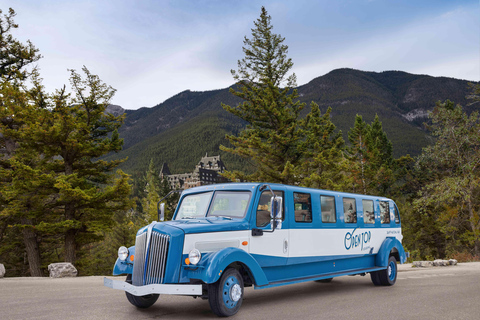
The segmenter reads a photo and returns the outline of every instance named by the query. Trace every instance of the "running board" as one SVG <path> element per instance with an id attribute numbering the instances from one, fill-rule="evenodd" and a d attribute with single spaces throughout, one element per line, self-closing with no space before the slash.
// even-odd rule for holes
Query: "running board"
<path id="1" fill-rule="evenodd" d="M 351 275 L 361 274 L 378 271 L 387 269 L 385 267 L 377 267 L 373 268 L 354 269 L 346 271 L 340 272 L 329 273 L 325 274 L 306 277 L 287 280 L 283 280 L 271 282 L 265 285 L 259 286 L 255 286 L 255 289 L 262 289 L 292 284 L 305 282 L 318 280 L 327 279 L 335 277 Z"/>

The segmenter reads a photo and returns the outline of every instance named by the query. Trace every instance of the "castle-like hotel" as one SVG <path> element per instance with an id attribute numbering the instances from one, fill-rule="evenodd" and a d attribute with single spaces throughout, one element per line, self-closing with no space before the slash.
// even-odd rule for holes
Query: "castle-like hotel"
<path id="1" fill-rule="evenodd" d="M 229 180 L 221 176 L 220 174 L 227 170 L 219 155 L 210 157 L 206 154 L 196 166 L 194 171 L 192 173 L 176 174 L 171 174 L 169 169 L 167 163 L 164 163 L 160 172 L 160 179 L 167 178 L 168 181 L 172 189 L 187 189 L 198 186 L 221 183 L 229 182 Z"/>

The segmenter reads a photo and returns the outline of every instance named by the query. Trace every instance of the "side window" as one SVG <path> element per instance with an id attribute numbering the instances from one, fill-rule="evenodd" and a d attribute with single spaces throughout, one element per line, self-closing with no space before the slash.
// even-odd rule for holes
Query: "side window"
<path id="1" fill-rule="evenodd" d="M 308 193 L 299 193 L 293 192 L 294 199 L 295 217 L 295 221 L 298 222 L 312 222 L 312 216 L 311 195 Z"/>
<path id="2" fill-rule="evenodd" d="M 380 201 L 380 215 L 381 223 L 384 224 L 390 224 L 390 220 L 389 203 L 386 201 Z"/>
<path id="3" fill-rule="evenodd" d="M 345 223 L 357 223 L 357 216 L 356 203 L 355 199 L 351 198 L 343 198 L 344 215 Z"/>
<path id="4" fill-rule="evenodd" d="M 362 200 L 363 209 L 364 215 L 364 223 L 367 224 L 375 224 L 374 205 L 372 200 Z"/>
<path id="5" fill-rule="evenodd" d="M 393 208 L 394 206 L 395 219 L 395 223 L 398 224 L 400 223 L 400 219 L 398 209 L 396 205 L 394 204 Z"/>
<path id="6" fill-rule="evenodd" d="M 272 195 L 269 190 L 265 190 L 261 194 L 257 209 L 256 218 L 256 227 L 263 227 L 267 226 L 270 222 L 270 218 L 271 200 Z M 284 200 L 284 195 L 283 191 L 274 191 L 275 195 L 283 198 Z M 284 220 L 284 206 L 283 204 L 282 213 L 282 220 Z"/>
<path id="7" fill-rule="evenodd" d="M 321 208 L 322 222 L 325 223 L 335 223 L 336 221 L 336 217 L 335 198 L 332 196 L 322 196 L 324 195 L 320 196 L 321 204 Z"/>

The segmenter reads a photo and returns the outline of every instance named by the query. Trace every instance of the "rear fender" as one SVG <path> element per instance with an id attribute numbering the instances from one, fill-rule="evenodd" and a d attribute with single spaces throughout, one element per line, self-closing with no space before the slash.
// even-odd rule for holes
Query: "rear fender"
<path id="1" fill-rule="evenodd" d="M 403 247 L 399 240 L 394 237 L 387 237 L 382 244 L 377 255 L 375 260 L 376 266 L 383 267 L 387 267 L 390 254 L 393 253 L 395 256 L 398 252 L 398 257 L 401 264 L 405 263 L 406 259 L 406 255 Z"/>

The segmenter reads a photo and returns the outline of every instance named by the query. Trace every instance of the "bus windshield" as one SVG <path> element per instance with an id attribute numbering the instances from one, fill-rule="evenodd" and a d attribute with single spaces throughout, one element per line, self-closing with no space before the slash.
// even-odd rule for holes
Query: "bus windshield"
<path id="1" fill-rule="evenodd" d="M 210 203 L 213 192 L 204 193 L 188 195 L 182 200 L 180 207 L 176 216 L 175 220 L 184 219 L 191 219 L 196 218 L 205 217 L 207 210 L 208 206 Z"/>
<path id="2" fill-rule="evenodd" d="M 181 203 L 175 220 L 201 218 L 208 216 L 214 216 L 228 218 L 243 218 L 246 214 L 247 209 L 251 196 L 251 192 L 240 191 L 236 192 L 226 191 L 217 191 L 216 193 L 208 192 L 188 195 L 184 197 Z"/>
<path id="3" fill-rule="evenodd" d="M 208 216 L 217 216 L 229 218 L 242 218 L 245 216 L 249 201 L 250 201 L 251 193 L 247 191 L 242 192 L 216 191 Z"/>

